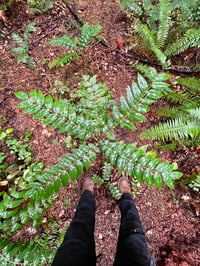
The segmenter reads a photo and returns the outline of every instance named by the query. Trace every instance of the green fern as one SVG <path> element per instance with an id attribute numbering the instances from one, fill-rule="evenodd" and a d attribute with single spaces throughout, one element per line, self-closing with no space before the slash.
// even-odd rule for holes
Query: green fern
<path id="1" fill-rule="evenodd" d="M 176 103 L 178 103 L 184 106 L 192 108 L 193 107 L 198 107 L 200 104 L 200 99 L 197 95 L 192 93 L 193 92 L 177 91 L 172 91 L 168 93 L 166 93 L 168 94 L 164 97 L 171 102 Z"/>
<path id="2" fill-rule="evenodd" d="M 200 43 L 199 39 L 198 18 L 196 21 L 195 10 L 198 10 L 198 5 L 198 1 L 194 0 L 189 2 L 185 0 L 178 1 L 164 0 L 155 1 L 151 0 L 145 0 L 141 1 L 137 0 L 123 0 L 121 6 L 129 15 L 133 14 L 133 27 L 134 29 L 133 34 L 139 36 L 142 41 L 143 45 L 146 50 L 150 50 L 161 64 L 163 68 L 169 68 L 171 63 L 170 60 L 173 56 L 177 55 L 191 47 L 199 47 Z M 199 17 L 198 11 L 197 12 L 197 17 Z M 190 18 L 188 19 L 188 14 Z"/>
<path id="3" fill-rule="evenodd" d="M 153 32 L 149 29 L 147 25 L 140 22 L 140 20 L 136 19 L 134 25 L 135 25 L 134 32 L 137 33 L 142 38 L 143 42 L 145 42 L 155 54 L 157 58 L 160 62 L 164 68 L 168 68 L 169 66 L 169 61 L 167 61 L 167 56 L 163 53 L 159 47 L 156 42 L 156 38 Z M 160 36 L 156 37 L 159 38 L 159 37 Z"/>
<path id="4" fill-rule="evenodd" d="M 199 192 L 200 190 L 200 174 L 198 174 L 195 178 L 188 186 L 194 190 L 194 191 Z"/>
<path id="5" fill-rule="evenodd" d="M 158 47 L 159 49 L 164 47 L 164 46 L 169 34 L 169 30 L 172 24 L 171 19 L 171 10 L 170 1 L 168 0 L 160 0 L 159 3 L 159 10 L 160 8 L 159 17 L 159 24 L 157 34 L 157 38 L 156 42 L 158 45 Z"/>
<path id="6" fill-rule="evenodd" d="M 46 11 L 52 8 L 54 4 L 54 0 L 28 0 L 29 7 L 30 11 L 34 12 L 35 13 L 41 13 Z"/>
<path id="7" fill-rule="evenodd" d="M 121 198 L 122 194 L 119 190 L 117 186 L 115 184 L 108 182 L 107 185 L 111 194 L 111 195 L 115 200 L 119 200 Z"/>
<path id="8" fill-rule="evenodd" d="M 140 14 L 141 16 L 143 12 L 141 7 L 138 2 L 140 1 L 125 0 L 124 0 L 121 2 L 121 6 L 124 10 L 129 9 L 131 11 L 135 12 L 135 14 L 140 16 Z"/>
<path id="9" fill-rule="evenodd" d="M 200 47 L 200 30 L 198 29 L 190 29 L 188 30 L 187 30 L 182 38 L 178 39 L 175 43 L 171 44 L 170 45 L 164 52 L 167 57 L 174 55 L 172 56 L 177 55 L 186 50 L 190 47 Z"/>
<path id="10" fill-rule="evenodd" d="M 199 120 L 192 119 L 188 117 L 186 121 L 185 117 L 180 117 L 182 118 L 177 118 L 173 120 L 170 120 L 165 123 L 159 124 L 159 125 L 149 129 L 140 134 L 141 139 L 142 138 L 157 139 L 164 141 L 168 140 L 172 140 L 173 138 L 178 139 L 182 139 L 189 138 L 189 137 L 193 138 L 197 137 L 200 133 L 200 125 Z"/>
<path id="11" fill-rule="evenodd" d="M 183 84 L 182 90 L 178 91 L 173 90 L 166 93 L 164 98 L 176 105 L 174 107 L 160 108 L 155 111 L 159 116 L 163 117 L 172 118 L 154 127 L 148 129 L 141 133 L 140 136 L 142 138 L 156 139 L 164 142 L 175 139 L 179 139 L 182 141 L 191 140 L 198 140 L 200 132 L 200 110 L 199 112 L 200 104 L 200 99 L 196 92 L 199 90 L 199 80 L 194 78 L 178 78 L 178 83 Z M 145 73 L 145 75 L 149 75 L 146 68 L 142 66 L 139 66 L 139 69 Z"/>
<path id="12" fill-rule="evenodd" d="M 18 45 L 18 47 L 16 47 L 12 48 L 12 51 L 20 55 L 18 57 L 17 59 L 17 63 L 22 63 L 20 62 L 27 64 L 30 69 L 33 70 L 34 70 L 34 65 L 35 65 L 34 61 L 31 56 L 30 58 L 29 51 L 29 40 L 31 32 L 33 32 L 35 29 L 35 22 L 30 22 L 25 29 L 23 36 L 23 38 L 18 35 L 19 34 L 13 33 L 12 33 L 11 37 Z"/>
<path id="13" fill-rule="evenodd" d="M 109 191 L 113 199 L 118 200 L 119 200 L 122 194 L 119 190 L 117 186 L 113 183 L 110 182 L 111 177 L 112 173 L 113 167 L 110 163 L 104 162 L 102 177 L 100 177 L 96 175 L 93 176 L 93 180 L 95 184 L 102 185 L 103 185 L 108 188 Z"/>
<path id="14" fill-rule="evenodd" d="M 90 42 L 96 37 L 101 30 L 102 29 L 101 25 L 97 24 L 91 26 L 87 23 L 85 23 L 81 28 L 80 33 L 80 37 L 78 38 L 72 38 L 68 35 L 65 35 L 61 37 L 52 38 L 50 41 L 50 44 L 59 46 L 63 46 L 72 51 L 68 53 L 61 57 L 57 59 L 52 61 L 49 65 L 50 68 L 61 66 L 71 62 L 75 56 L 79 55 L 83 49 L 85 49 Z"/>
<path id="15" fill-rule="evenodd" d="M 188 78 L 178 78 L 177 80 L 178 84 L 179 84 L 186 87 L 195 92 L 200 92 L 200 79 L 198 79 L 194 77 L 190 77 Z"/>

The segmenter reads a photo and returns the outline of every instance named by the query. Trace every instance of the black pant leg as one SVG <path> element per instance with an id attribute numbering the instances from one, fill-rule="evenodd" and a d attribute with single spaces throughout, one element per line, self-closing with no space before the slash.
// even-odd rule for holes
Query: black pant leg
<path id="1" fill-rule="evenodd" d="M 77 209 L 73 219 L 65 235 L 63 242 L 57 251 L 52 266 L 86 266 L 84 265 L 92 266 L 96 265 L 95 243 L 94 238 L 95 214 L 95 199 L 92 193 L 88 190 L 83 192 L 83 193 L 79 201 Z"/>
<path id="2" fill-rule="evenodd" d="M 145 266 L 150 264 L 147 254 L 147 249 L 146 238 L 144 234 L 142 226 L 137 209 L 133 200 L 129 193 L 124 193 L 119 201 L 119 206 L 121 213 L 121 222 L 118 240 L 116 256 L 114 266 Z"/>

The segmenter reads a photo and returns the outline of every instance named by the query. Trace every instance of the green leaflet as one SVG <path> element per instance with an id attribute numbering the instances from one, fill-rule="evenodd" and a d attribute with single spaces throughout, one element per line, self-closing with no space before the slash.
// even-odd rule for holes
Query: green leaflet
<path id="1" fill-rule="evenodd" d="M 15 95 L 18 99 L 23 100 L 29 99 L 28 98 L 28 97 L 27 93 L 26 93 L 22 91 L 19 91 L 15 93 Z"/>

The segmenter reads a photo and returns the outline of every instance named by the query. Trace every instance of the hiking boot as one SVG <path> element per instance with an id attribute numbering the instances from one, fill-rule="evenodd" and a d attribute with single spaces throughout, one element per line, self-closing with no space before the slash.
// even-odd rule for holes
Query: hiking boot
<path id="1" fill-rule="evenodd" d="M 119 179 L 118 186 L 118 187 L 121 193 L 130 193 L 131 195 L 131 189 L 129 181 L 126 177 L 122 177 Z"/>
<path id="2" fill-rule="evenodd" d="M 93 194 L 94 187 L 94 183 L 91 177 L 90 176 L 86 176 L 84 179 L 82 186 L 82 192 L 85 192 L 83 191 L 88 190 L 92 192 Z"/>

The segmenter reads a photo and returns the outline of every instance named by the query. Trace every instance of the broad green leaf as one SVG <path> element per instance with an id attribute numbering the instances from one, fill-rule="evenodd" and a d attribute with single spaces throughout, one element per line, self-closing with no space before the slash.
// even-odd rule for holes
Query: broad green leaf
<path id="1" fill-rule="evenodd" d="M 164 178 L 164 181 L 166 185 L 172 189 L 174 189 L 174 185 L 172 179 L 171 180 L 170 176 L 168 176 Z"/>
<path id="2" fill-rule="evenodd" d="M 14 232 L 18 230 L 22 229 L 23 226 L 22 225 L 18 223 L 14 223 L 11 227 L 11 232 Z M 13 254 L 12 253 L 9 252 L 9 254 Z M 15 252 L 13 249 L 13 253 Z"/>
<path id="3" fill-rule="evenodd" d="M 80 176 L 82 174 L 83 170 L 83 165 L 81 161 L 77 161 L 76 164 L 77 176 Z"/>
<path id="4" fill-rule="evenodd" d="M 90 167 L 90 160 L 87 158 L 83 158 L 83 164 L 86 170 L 88 170 Z"/>
<path id="5" fill-rule="evenodd" d="M 45 109 L 41 109 L 43 110 L 40 110 L 36 113 L 34 114 L 33 119 L 41 119 L 48 115 L 50 113 Z"/>
<path id="6" fill-rule="evenodd" d="M 30 98 L 34 101 L 37 101 L 37 91 L 33 89 L 32 91 L 31 89 L 29 96 L 30 94 Z"/>
<path id="7" fill-rule="evenodd" d="M 52 184 L 48 184 L 45 189 L 45 197 L 47 198 L 51 196 L 54 190 L 54 188 Z"/>
<path id="8" fill-rule="evenodd" d="M 27 198 L 32 198 L 36 193 L 37 192 L 33 189 L 30 189 L 25 193 L 24 197 Z"/>
<path id="9" fill-rule="evenodd" d="M 46 108 L 51 109 L 53 108 L 53 97 L 52 99 L 51 95 L 47 95 L 45 98 L 45 104 Z"/>
<path id="10" fill-rule="evenodd" d="M 64 126 L 65 121 L 66 120 L 62 118 L 58 118 L 56 121 L 54 121 L 50 127 L 52 129 L 58 128 Z"/>
<path id="11" fill-rule="evenodd" d="M 76 166 L 72 165 L 69 172 L 70 177 L 72 181 L 75 181 L 77 177 L 77 173 L 78 175 L 77 171 Z"/>
<path id="12" fill-rule="evenodd" d="M 11 217 L 16 215 L 18 212 L 18 210 L 9 210 L 11 211 L 6 211 L 2 214 L 2 218 L 7 219 Z"/>
<path id="13" fill-rule="evenodd" d="M 9 204 L 9 208 L 15 208 L 19 206 L 20 205 L 22 205 L 20 204 L 24 202 L 24 199 L 19 199 L 21 200 L 12 200 Z"/>
<path id="14" fill-rule="evenodd" d="M 153 181 L 154 181 L 153 175 L 152 174 L 149 169 L 145 169 L 143 172 L 143 178 L 149 186 L 150 187 L 152 187 L 154 183 Z"/>
<path id="15" fill-rule="evenodd" d="M 27 108 L 31 106 L 32 106 L 32 102 L 29 100 L 25 100 L 27 101 L 24 101 L 18 104 L 17 107 L 22 108 Z"/>
<path id="16" fill-rule="evenodd" d="M 63 186 L 66 186 L 68 184 L 69 180 L 69 174 L 68 173 L 64 173 L 63 175 L 62 173 L 61 179 Z"/>
<path id="17" fill-rule="evenodd" d="M 154 179 L 154 183 L 158 188 L 162 188 L 162 179 L 161 175 L 157 172 L 155 172 L 153 177 Z"/>
<path id="18" fill-rule="evenodd" d="M 122 125 L 120 126 L 129 130 L 133 130 L 137 129 L 135 125 L 131 122 L 128 120 L 121 120 L 120 125 Z"/>
<path id="19" fill-rule="evenodd" d="M 60 179 L 56 179 L 54 182 L 54 190 L 56 193 L 60 190 L 61 184 L 61 180 Z"/>
<path id="20" fill-rule="evenodd" d="M 121 96 L 120 101 L 121 104 L 120 109 L 124 115 L 125 114 L 130 110 L 130 108 L 124 96 Z"/>
<path id="21" fill-rule="evenodd" d="M 116 106 L 114 106 L 113 109 L 113 118 L 117 121 L 119 121 L 123 116 L 120 111 L 118 107 Z"/>
<path id="22" fill-rule="evenodd" d="M 148 85 L 146 81 L 140 73 L 138 73 L 138 77 L 137 77 L 139 88 L 140 86 L 141 91 L 147 91 L 148 89 Z"/>
<path id="23" fill-rule="evenodd" d="M 143 180 L 143 170 L 140 165 L 136 165 L 134 169 L 134 175 L 141 184 Z"/>
<path id="24" fill-rule="evenodd" d="M 57 118 L 58 117 L 54 114 L 48 114 L 44 119 L 41 124 L 44 125 L 50 124 L 56 120 Z"/>
<path id="25" fill-rule="evenodd" d="M 7 245 L 11 242 L 9 240 L 0 238 L 0 250 L 4 249 L 6 246 L 9 246 Z"/>
<path id="26" fill-rule="evenodd" d="M 117 165 L 119 174 L 123 174 L 122 173 L 125 169 L 126 160 L 120 157 L 119 157 L 117 161 Z"/>
<path id="27" fill-rule="evenodd" d="M 57 165 L 59 164 L 55 165 L 52 165 L 51 168 L 52 170 L 58 173 L 62 173 L 65 169 L 66 168 L 61 165 Z"/>
<path id="28" fill-rule="evenodd" d="M 44 97 L 43 93 L 40 91 L 38 91 L 37 94 L 37 102 L 41 105 L 45 104 L 44 103 L 45 98 Z"/>
<path id="29" fill-rule="evenodd" d="M 40 106 L 36 105 L 33 105 L 32 103 L 32 105 L 24 110 L 24 113 L 35 113 L 40 110 Z"/>
<path id="30" fill-rule="evenodd" d="M 17 91 L 19 92 L 15 92 L 15 96 L 19 99 L 21 100 L 25 100 L 28 99 L 28 94 L 22 91 Z"/>

